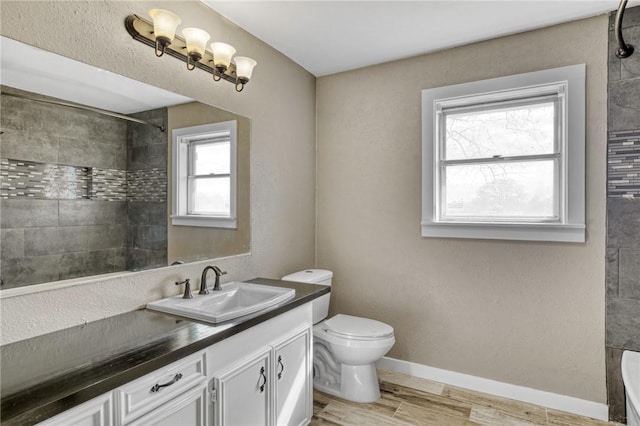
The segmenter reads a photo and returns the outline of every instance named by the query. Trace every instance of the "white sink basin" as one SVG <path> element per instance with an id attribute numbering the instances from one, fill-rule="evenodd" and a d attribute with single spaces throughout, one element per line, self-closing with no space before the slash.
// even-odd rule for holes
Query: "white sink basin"
<path id="1" fill-rule="evenodd" d="M 177 315 L 212 323 L 218 323 L 230 320 L 269 308 L 293 298 L 296 294 L 294 289 L 240 282 L 232 282 L 222 285 L 222 291 L 211 291 L 206 295 L 199 295 L 195 289 L 192 299 L 183 299 L 181 295 L 173 296 L 150 303 L 146 305 L 147 309 L 154 310 Z"/>

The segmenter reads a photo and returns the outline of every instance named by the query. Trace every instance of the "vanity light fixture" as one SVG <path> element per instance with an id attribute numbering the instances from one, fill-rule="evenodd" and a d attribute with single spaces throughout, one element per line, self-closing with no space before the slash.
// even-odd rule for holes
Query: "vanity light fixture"
<path id="1" fill-rule="evenodd" d="M 225 80 L 234 84 L 237 92 L 241 92 L 251 78 L 253 70 L 257 63 L 254 59 L 243 57 L 234 57 L 236 49 L 227 43 L 215 42 L 210 44 L 210 51 L 205 49 L 210 36 L 207 32 L 197 28 L 185 28 L 181 31 L 184 38 L 176 35 L 176 30 L 181 21 L 180 17 L 171 12 L 161 9 L 153 9 L 149 12 L 153 21 L 152 23 L 137 15 L 129 15 L 125 20 L 125 28 L 134 39 L 155 49 L 156 56 L 161 57 L 165 54 L 172 56 L 185 62 L 188 70 L 200 69 L 212 74 L 214 81 Z"/>

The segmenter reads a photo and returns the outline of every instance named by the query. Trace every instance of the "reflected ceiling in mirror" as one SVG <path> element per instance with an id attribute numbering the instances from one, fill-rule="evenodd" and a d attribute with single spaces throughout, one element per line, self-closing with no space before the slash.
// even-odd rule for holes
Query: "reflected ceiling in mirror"
<path id="1" fill-rule="evenodd" d="M 165 266 L 175 261 L 193 261 L 248 252 L 250 247 L 249 206 L 249 119 L 139 82 L 2 37 L 1 42 L 1 96 L 0 177 L 0 273 L 3 289 L 124 271 L 135 271 Z M 189 228 L 168 226 L 167 203 L 170 174 L 168 145 L 172 128 L 187 123 L 204 124 L 231 119 L 239 123 L 239 171 L 238 230 L 206 229 L 196 231 L 197 244 L 188 244 L 193 232 Z M 148 122 L 156 127 L 122 120 L 92 111 L 15 97 L 16 95 L 56 102 L 60 100 L 127 115 Z"/>

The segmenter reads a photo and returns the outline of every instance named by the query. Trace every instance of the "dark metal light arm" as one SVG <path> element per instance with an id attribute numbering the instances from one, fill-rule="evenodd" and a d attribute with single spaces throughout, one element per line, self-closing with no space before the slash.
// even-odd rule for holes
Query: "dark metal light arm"
<path id="1" fill-rule="evenodd" d="M 615 32 L 619 47 L 616 51 L 616 56 L 620 58 L 625 58 L 630 56 L 634 51 L 634 46 L 625 43 L 622 34 L 622 22 L 626 5 L 628 0 L 621 0 L 617 12 L 615 20 Z"/>
<path id="2" fill-rule="evenodd" d="M 185 62 L 190 68 L 194 63 L 196 68 L 198 68 L 236 85 L 237 82 L 236 77 L 235 66 L 232 62 L 228 69 L 223 73 L 216 71 L 213 66 L 213 53 L 205 49 L 203 57 L 197 62 L 188 59 L 186 45 L 186 41 L 181 37 L 176 35 L 171 43 L 164 48 L 164 53 Z M 156 41 L 153 32 L 154 27 L 152 23 L 136 15 L 129 15 L 125 20 L 125 26 L 129 34 L 136 40 L 151 47 L 157 52 Z"/>

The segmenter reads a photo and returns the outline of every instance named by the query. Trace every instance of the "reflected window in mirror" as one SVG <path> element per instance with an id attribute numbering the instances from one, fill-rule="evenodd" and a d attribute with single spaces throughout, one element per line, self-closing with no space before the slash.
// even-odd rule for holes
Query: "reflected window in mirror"
<path id="1" fill-rule="evenodd" d="M 172 208 L 172 224 L 176 225 L 227 228 L 236 229 L 236 166 L 237 144 L 237 122 L 233 120 L 224 122 L 177 129 L 172 131 L 173 149 L 173 189 L 175 195 Z"/>

